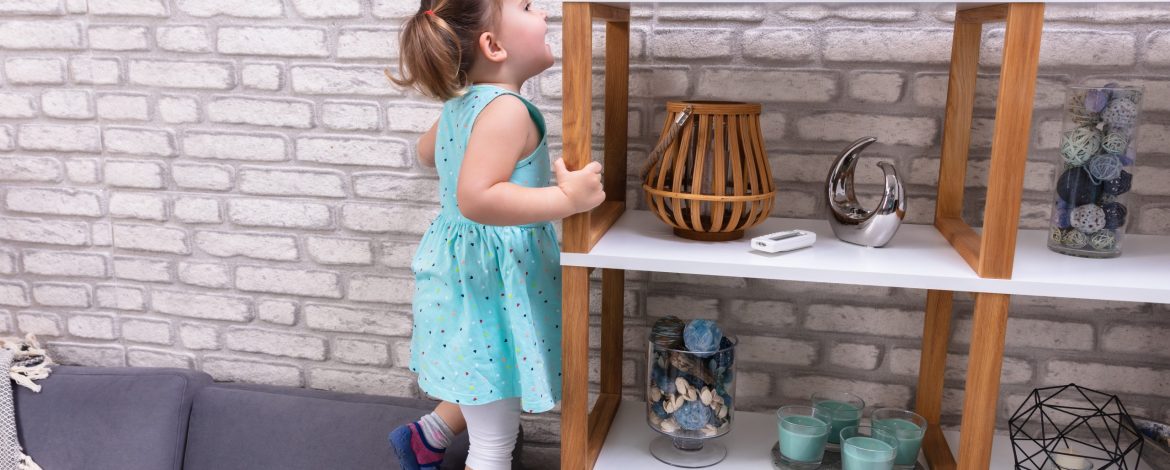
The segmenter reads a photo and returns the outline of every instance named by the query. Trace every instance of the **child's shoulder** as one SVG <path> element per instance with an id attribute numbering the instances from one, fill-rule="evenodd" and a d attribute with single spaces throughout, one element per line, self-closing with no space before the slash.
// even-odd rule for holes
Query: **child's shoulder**
<path id="1" fill-rule="evenodd" d="M 488 88 L 470 92 L 464 96 L 473 102 L 479 101 L 473 127 L 473 131 L 486 130 L 502 130 L 514 132 L 518 129 L 522 129 L 533 126 L 539 112 L 535 107 L 518 95 L 501 90 L 493 90 Z"/>

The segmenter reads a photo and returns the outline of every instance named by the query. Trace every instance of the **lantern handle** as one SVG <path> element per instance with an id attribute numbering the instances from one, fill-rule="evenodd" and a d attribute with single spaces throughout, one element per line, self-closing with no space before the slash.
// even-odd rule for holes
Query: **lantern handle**
<path id="1" fill-rule="evenodd" d="M 645 181 L 650 172 L 660 161 L 667 148 L 673 144 L 677 137 L 680 130 L 690 117 L 693 111 L 693 106 L 687 105 L 679 114 L 669 128 L 666 133 L 651 152 L 641 172 L 641 179 Z"/>

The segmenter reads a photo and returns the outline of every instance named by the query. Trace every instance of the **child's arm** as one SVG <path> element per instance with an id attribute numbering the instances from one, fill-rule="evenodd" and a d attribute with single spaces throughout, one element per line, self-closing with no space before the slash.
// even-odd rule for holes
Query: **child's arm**
<path id="1" fill-rule="evenodd" d="M 418 141 L 417 148 L 419 163 L 425 167 L 434 167 L 434 153 L 436 136 L 437 132 L 438 120 L 430 127 L 430 128 Z"/>
<path id="2" fill-rule="evenodd" d="M 525 105 L 515 97 L 503 96 L 494 100 L 482 111 L 474 124 L 461 168 L 456 195 L 460 210 L 465 217 L 485 225 L 519 225 L 559 219 L 594 208 L 604 201 L 600 172 L 600 164 L 593 162 L 581 170 L 571 172 L 565 169 L 563 159 L 556 162 L 557 187 L 532 188 L 514 184 L 509 182 L 515 166 L 532 140 L 539 141 L 539 135 Z"/>

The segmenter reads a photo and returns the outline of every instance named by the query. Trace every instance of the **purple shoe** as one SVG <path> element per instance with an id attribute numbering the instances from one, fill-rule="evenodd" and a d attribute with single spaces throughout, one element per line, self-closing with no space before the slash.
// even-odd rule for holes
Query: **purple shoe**
<path id="1" fill-rule="evenodd" d="M 421 426 L 417 421 L 402 425 L 396 428 L 389 434 L 388 438 L 398 458 L 400 466 L 403 470 L 437 470 L 443 459 L 444 450 L 436 449 L 428 444 L 423 437 Z"/>

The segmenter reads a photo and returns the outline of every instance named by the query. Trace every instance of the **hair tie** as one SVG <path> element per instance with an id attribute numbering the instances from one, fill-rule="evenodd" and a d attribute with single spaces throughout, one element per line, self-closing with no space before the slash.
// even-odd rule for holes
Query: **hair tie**
<path id="1" fill-rule="evenodd" d="M 433 16 L 435 15 L 433 11 L 434 10 L 427 10 L 423 13 L 427 15 Z"/>

